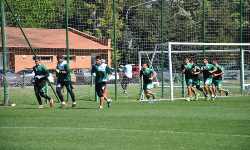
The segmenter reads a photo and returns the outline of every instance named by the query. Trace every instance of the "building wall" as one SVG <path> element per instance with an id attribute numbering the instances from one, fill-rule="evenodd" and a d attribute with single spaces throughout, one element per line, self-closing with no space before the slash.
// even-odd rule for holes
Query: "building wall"
<path id="1" fill-rule="evenodd" d="M 33 55 L 15 55 L 15 66 L 13 67 L 16 73 L 26 68 L 32 68 L 35 64 L 33 60 Z M 72 69 L 87 68 L 91 68 L 91 56 L 75 56 L 73 60 L 70 61 L 70 66 Z M 51 56 L 53 57 L 51 61 L 43 61 L 42 59 L 41 63 L 45 65 L 49 69 L 55 69 L 57 64 L 57 62 L 56 55 L 37 55 L 40 56 Z"/>
<path id="2" fill-rule="evenodd" d="M 71 68 L 74 69 L 78 69 L 83 68 L 90 69 L 91 67 L 91 55 L 93 58 L 93 64 L 95 59 L 93 56 L 100 55 L 104 58 L 105 58 L 109 65 L 111 65 L 111 50 L 88 50 L 72 49 L 74 50 L 70 50 L 71 55 L 75 58 L 73 61 L 70 61 Z M 13 71 L 18 72 L 26 68 L 31 68 L 35 65 L 33 59 L 33 55 L 32 51 L 26 48 L 9 48 L 10 53 L 11 55 L 11 59 L 9 59 L 9 61 L 10 69 L 15 70 Z M 55 69 L 57 62 L 56 55 L 59 54 L 64 54 L 66 53 L 64 49 L 37 49 L 39 53 L 36 55 L 41 56 L 51 56 L 53 57 L 51 62 L 41 62 L 44 64 L 50 69 Z"/>

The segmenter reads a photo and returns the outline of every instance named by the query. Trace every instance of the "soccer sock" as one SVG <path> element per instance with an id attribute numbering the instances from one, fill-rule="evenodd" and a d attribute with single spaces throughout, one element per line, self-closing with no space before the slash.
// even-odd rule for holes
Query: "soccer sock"
<path id="1" fill-rule="evenodd" d="M 196 86 L 196 90 L 197 89 L 201 92 L 202 92 L 205 97 L 205 93 L 203 89 L 204 88 L 199 87 L 201 86 Z"/>
<path id="2" fill-rule="evenodd" d="M 39 94 L 47 100 L 50 101 L 51 99 L 51 97 L 46 94 L 47 93 L 42 92 Z"/>
<path id="3" fill-rule="evenodd" d="M 37 98 L 39 105 L 42 105 L 42 101 L 40 96 L 37 97 Z"/>
<path id="4" fill-rule="evenodd" d="M 62 88 L 61 87 L 57 87 L 56 90 L 56 92 L 61 102 L 64 102 L 64 98 L 61 92 Z"/>
<path id="5" fill-rule="evenodd" d="M 66 87 L 68 92 L 69 92 L 70 96 L 71 96 L 72 102 L 75 102 L 75 95 L 71 87 L 71 85 L 69 85 Z"/>
<path id="6" fill-rule="evenodd" d="M 41 95 L 40 97 L 40 95 L 37 87 L 34 87 L 35 93 L 35 95 L 40 106 L 41 105 L 42 105 Z"/>
<path id="7" fill-rule="evenodd" d="M 196 97 L 197 92 L 196 91 L 192 86 L 191 89 L 191 90 L 194 94 Z"/>

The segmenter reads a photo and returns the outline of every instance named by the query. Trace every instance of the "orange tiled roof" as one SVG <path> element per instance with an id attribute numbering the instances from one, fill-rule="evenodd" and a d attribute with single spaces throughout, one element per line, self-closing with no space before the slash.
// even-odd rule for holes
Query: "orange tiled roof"
<path id="1" fill-rule="evenodd" d="M 33 48 L 46 48 L 50 49 L 61 48 L 65 49 L 66 47 L 66 33 L 65 29 L 53 29 L 33 28 L 23 28 L 23 29 L 31 44 Z M 92 36 L 86 34 L 77 30 L 70 28 L 69 31 L 69 48 L 72 49 L 90 49 L 88 50 L 95 49 L 104 50 L 111 49 L 108 43 L 109 42 L 104 42 Z M 19 28 L 13 27 L 6 27 L 7 35 L 7 45 L 8 47 L 12 47 L 21 48 L 28 47 L 28 45 L 23 36 Z"/>

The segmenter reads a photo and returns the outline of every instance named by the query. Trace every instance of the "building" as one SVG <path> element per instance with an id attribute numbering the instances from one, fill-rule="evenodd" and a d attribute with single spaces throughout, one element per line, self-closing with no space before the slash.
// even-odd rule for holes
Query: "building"
<path id="1" fill-rule="evenodd" d="M 100 55 L 105 58 L 109 65 L 111 64 L 111 40 L 105 39 L 99 39 L 97 38 L 69 27 L 69 38 L 70 60 L 70 65 L 72 69 L 90 68 L 92 63 L 95 61 L 94 59 L 96 55 Z M 62 54 L 66 56 L 67 53 L 66 48 L 66 33 L 65 29 L 54 29 L 32 28 L 23 28 L 26 35 L 31 44 L 32 48 L 36 51 L 36 55 L 40 57 L 43 64 L 44 64 L 50 69 L 55 69 L 57 63 L 56 56 L 58 54 Z M 33 57 L 33 53 L 21 32 L 19 28 L 13 27 L 6 27 L 7 41 L 7 46 L 9 54 L 9 68 L 17 72 L 27 68 L 32 68 L 34 65 Z"/>

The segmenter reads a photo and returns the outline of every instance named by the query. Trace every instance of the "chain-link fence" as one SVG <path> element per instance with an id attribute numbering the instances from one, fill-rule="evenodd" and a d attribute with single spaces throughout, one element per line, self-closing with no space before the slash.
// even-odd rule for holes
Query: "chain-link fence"
<path id="1" fill-rule="evenodd" d="M 31 80 L 33 76 L 32 69 L 34 65 L 32 58 L 34 54 L 40 57 L 43 64 L 47 66 L 51 73 L 55 75 L 56 59 L 56 55 L 60 54 L 65 56 L 69 61 L 70 66 L 74 73 L 76 80 L 75 84 L 76 98 L 82 100 L 94 100 L 95 95 L 93 83 L 93 78 L 90 72 L 91 67 L 95 62 L 95 58 L 98 54 L 105 60 L 107 64 L 114 68 L 117 72 L 112 74 L 109 89 L 110 95 L 113 99 L 118 98 L 118 100 L 133 100 L 137 99 L 140 92 L 139 63 L 151 63 L 158 75 L 159 86 L 155 91 L 158 97 L 168 98 L 169 94 L 167 89 L 168 85 L 168 60 L 166 56 L 167 47 L 162 45 L 167 42 L 172 41 L 184 42 L 243 43 L 249 42 L 250 36 L 250 0 L 221 1 L 203 0 L 191 0 L 187 1 L 179 0 L 123 0 L 125 1 L 97 0 L 92 1 L 88 0 L 36 0 L 38 1 L 28 0 L 23 1 L 15 0 L 6 0 L 3 1 L 5 12 L 6 20 L 5 32 L 7 36 L 6 43 L 8 61 L 6 62 L 8 67 L 6 75 L 4 76 L 1 69 L 1 86 L 4 78 L 8 80 L 10 99 L 16 101 L 19 96 L 27 96 L 27 100 L 34 98 Z M 245 51 L 244 59 L 245 67 L 245 71 L 249 71 L 249 51 Z M 127 78 L 124 72 L 124 67 L 129 64 L 131 65 L 132 78 Z M 142 53 L 142 58 L 138 58 L 141 51 L 153 52 L 157 51 L 157 54 L 151 53 Z M 239 59 L 230 66 L 240 66 L 240 59 Z M 181 57 L 175 57 L 175 62 L 182 62 Z M 175 78 L 181 83 L 183 79 L 181 75 Z M 245 83 L 250 83 L 247 75 Z M 241 68 L 234 68 L 236 73 Z M 154 60 L 150 62 L 153 56 Z M 1 58 L 1 67 L 3 62 Z M 206 47 L 202 48 L 206 51 Z"/>

